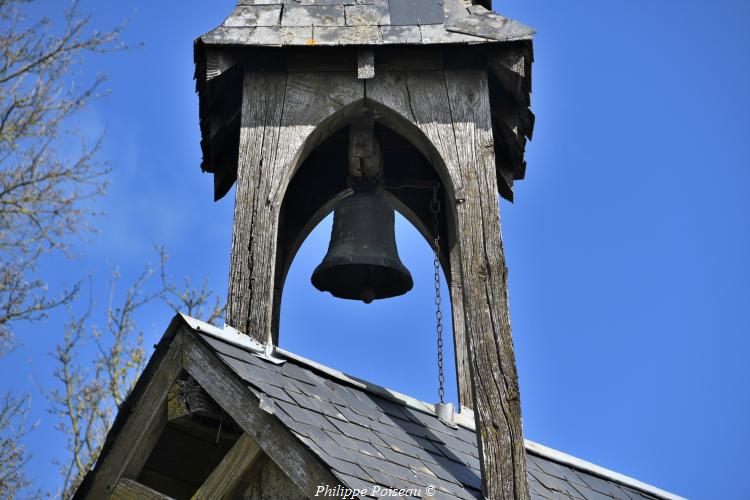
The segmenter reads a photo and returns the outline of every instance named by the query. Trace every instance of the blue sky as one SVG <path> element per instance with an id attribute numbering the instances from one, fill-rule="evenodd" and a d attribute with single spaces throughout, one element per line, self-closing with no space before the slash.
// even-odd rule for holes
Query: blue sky
<path id="1" fill-rule="evenodd" d="M 690 498 L 750 498 L 748 446 L 750 442 L 750 289 L 750 96 L 750 3 L 743 0 L 701 1 L 495 0 L 495 10 L 536 27 L 533 101 L 538 124 L 527 152 L 527 179 L 516 184 L 516 204 L 501 203 L 503 233 L 510 272 L 510 297 L 526 437 Z M 101 232 L 91 244 L 80 244 L 75 262 L 50 258 L 40 270 L 53 287 L 91 272 L 99 311 L 111 269 L 118 267 L 126 280 L 135 276 L 146 261 L 156 261 L 152 244 L 163 244 L 171 254 L 170 273 L 175 277 L 207 278 L 218 295 L 226 294 L 233 195 L 213 204 L 211 176 L 201 173 L 197 105 L 193 82 L 192 39 L 221 23 L 233 1 L 121 2 L 103 4 L 89 0 L 82 3 L 102 30 L 130 17 L 125 39 L 145 46 L 125 53 L 87 58 L 82 74 L 108 73 L 111 94 L 93 103 L 76 125 L 92 137 L 107 128 L 102 155 L 113 167 L 111 192 L 99 203 L 107 215 L 96 221 Z M 324 221 L 307 240 L 292 267 L 284 293 L 280 345 L 305 356 L 425 400 L 437 400 L 430 248 L 402 218 L 397 223 L 400 254 L 415 279 L 415 291 L 401 298 L 366 305 L 335 300 L 314 290 L 308 277 L 325 252 L 331 220 Z M 46 322 L 20 328 L 17 334 L 23 345 L 0 363 L 0 388 L 33 391 L 32 412 L 40 427 L 32 437 L 30 471 L 40 486 L 54 490 L 58 482 L 53 462 L 65 443 L 55 431 L 39 387 L 50 387 L 50 353 L 62 331 L 63 314 L 54 314 Z M 158 339 L 171 316 L 162 305 L 154 305 L 138 317 L 149 346 Z M 448 365 L 449 395 L 455 398 L 453 367 Z M 57 10 L 57 1 L 40 1 L 43 10 Z"/>

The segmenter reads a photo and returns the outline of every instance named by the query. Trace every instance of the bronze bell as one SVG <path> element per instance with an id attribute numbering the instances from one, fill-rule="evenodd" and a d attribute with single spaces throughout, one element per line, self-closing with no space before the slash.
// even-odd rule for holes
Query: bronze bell
<path id="1" fill-rule="evenodd" d="M 327 253 L 321 264 L 315 270 L 311 279 L 313 286 L 322 291 L 327 291 L 339 298 L 359 300 L 369 304 L 374 299 L 382 299 L 401 295 L 412 289 L 413 281 L 410 273 L 401 262 L 397 251 L 394 224 L 394 208 L 381 191 L 370 192 L 357 192 L 339 201 L 335 206 L 331 239 Z"/>

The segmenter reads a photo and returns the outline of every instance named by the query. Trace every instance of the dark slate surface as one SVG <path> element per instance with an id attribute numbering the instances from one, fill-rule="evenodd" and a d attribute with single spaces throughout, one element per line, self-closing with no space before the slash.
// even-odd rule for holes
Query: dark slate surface
<path id="1" fill-rule="evenodd" d="M 535 32 L 529 27 L 488 10 L 480 5 L 467 5 L 461 0 L 239 0 L 237 6 L 223 24 L 202 37 L 202 42 L 215 45 L 285 46 L 336 45 L 431 44 L 499 42 L 530 39 Z"/>
<path id="2" fill-rule="evenodd" d="M 272 412 L 349 487 L 372 491 L 375 484 L 392 488 L 435 488 L 435 498 L 480 498 L 481 477 L 475 433 L 462 427 L 452 428 L 434 416 L 353 386 L 301 363 L 290 360 L 282 365 L 276 365 L 207 335 L 198 334 L 233 371 L 249 384 L 249 389 L 261 399 L 263 408 Z M 537 499 L 618 499 L 633 500 L 658 498 L 529 452 L 527 460 L 531 497 Z"/>

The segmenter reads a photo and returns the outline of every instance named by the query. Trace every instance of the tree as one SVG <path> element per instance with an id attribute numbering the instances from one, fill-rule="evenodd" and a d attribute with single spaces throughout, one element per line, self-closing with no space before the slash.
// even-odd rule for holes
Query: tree
<path id="1" fill-rule="evenodd" d="M 22 443 L 23 439 L 31 429 L 27 427 L 26 418 L 30 401 L 28 396 L 17 398 L 7 392 L 0 402 L 0 498 L 13 498 L 17 492 L 28 487 L 31 484 L 22 470 L 28 460 L 28 456 Z"/>
<path id="2" fill-rule="evenodd" d="M 120 28 L 106 32 L 91 31 L 89 18 L 80 14 L 76 0 L 54 21 L 47 17 L 31 19 L 26 15 L 34 5 L 34 0 L 0 0 L 0 357 L 13 347 L 13 328 L 18 322 L 42 320 L 50 309 L 73 302 L 79 291 L 80 283 L 54 294 L 36 272 L 43 256 L 55 251 L 68 255 L 72 239 L 86 237 L 90 232 L 89 221 L 93 213 L 87 204 L 91 199 L 104 193 L 107 183 L 107 167 L 96 160 L 101 138 L 89 142 L 75 131 L 71 119 L 101 92 L 104 77 L 98 74 L 84 84 L 75 73 L 84 53 L 113 51 L 124 48 L 118 41 Z M 0 496 L 11 499 L 30 483 L 22 471 L 28 457 L 22 441 L 29 429 L 24 426 L 29 397 L 7 395 L 0 403 Z"/>
<path id="3" fill-rule="evenodd" d="M 125 48 L 118 42 L 120 29 L 104 32 L 90 30 L 90 17 L 80 15 L 76 0 L 62 14 L 62 23 L 58 26 L 48 17 L 31 21 L 25 14 L 35 0 L 0 0 L 0 355 L 12 346 L 12 327 L 18 321 L 39 321 L 51 309 L 71 302 L 79 291 L 80 283 L 58 294 L 49 293 L 45 282 L 36 275 L 40 259 L 50 252 L 68 252 L 71 239 L 85 237 L 90 231 L 90 217 L 93 213 L 87 204 L 90 199 L 104 193 L 107 183 L 107 167 L 95 159 L 101 140 L 88 141 L 73 129 L 71 119 L 99 94 L 105 78 L 101 74 L 84 84 L 74 78 L 74 70 L 80 64 L 84 53 L 113 51 Z"/>
<path id="4" fill-rule="evenodd" d="M 57 429 L 68 437 L 68 457 L 59 464 L 63 483 L 62 498 L 69 498 L 96 461 L 117 409 L 124 401 L 132 388 L 146 361 L 142 332 L 138 329 L 134 316 L 140 308 L 159 299 L 174 311 L 201 318 L 210 323 L 223 316 L 225 308 L 217 297 L 208 290 L 206 280 L 197 289 L 186 279 L 182 291 L 172 282 L 166 273 L 167 253 L 160 247 L 159 254 L 158 282 L 154 284 L 156 271 L 148 265 L 127 289 L 121 301 L 115 301 L 116 290 L 120 280 L 118 272 L 114 273 L 110 289 L 110 301 L 105 313 L 104 326 L 99 328 L 92 321 L 91 304 L 81 316 L 72 318 L 66 326 L 63 342 L 56 347 L 54 376 L 59 384 L 49 395 L 51 411 L 58 419 Z M 95 344 L 97 353 L 92 360 L 82 355 L 82 347 L 87 344 Z"/>

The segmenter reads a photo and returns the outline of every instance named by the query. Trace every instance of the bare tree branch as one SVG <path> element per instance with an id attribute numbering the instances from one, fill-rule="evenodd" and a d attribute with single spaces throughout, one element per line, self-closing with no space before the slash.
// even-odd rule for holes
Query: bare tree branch
<path id="1" fill-rule="evenodd" d="M 80 286 L 76 284 L 67 291 L 51 296 L 44 281 L 36 277 L 38 265 L 44 254 L 54 251 L 68 253 L 71 240 L 83 238 L 92 232 L 90 222 L 95 214 L 88 201 L 103 194 L 107 186 L 108 167 L 95 159 L 101 146 L 101 137 L 89 140 L 81 136 L 73 127 L 71 119 L 102 93 L 104 75 L 96 75 L 86 84 L 74 72 L 81 63 L 83 54 L 123 49 L 119 37 L 122 27 L 104 32 L 90 30 L 91 17 L 80 15 L 77 0 L 72 1 L 55 24 L 49 17 L 30 21 L 25 14 L 36 0 L 1 0 L 0 5 L 0 354 L 11 346 L 13 324 L 19 321 L 34 321 L 44 318 L 48 310 L 72 302 Z"/>
<path id="2" fill-rule="evenodd" d="M 31 482 L 25 473 L 24 468 L 29 458 L 28 454 L 22 442 L 25 437 L 35 426 L 27 426 L 27 417 L 30 401 L 29 395 L 17 399 L 10 394 L 5 394 L 0 401 L 0 498 L 13 498 L 17 496 L 18 492 L 30 486 Z"/>
<path id="3" fill-rule="evenodd" d="M 121 278 L 119 271 L 114 271 L 110 287 L 109 299 L 101 328 L 92 322 L 92 303 L 78 316 L 72 316 L 66 327 L 63 341 L 54 352 L 55 369 L 53 373 L 58 386 L 48 394 L 50 410 L 58 419 L 57 429 L 68 437 L 68 458 L 58 463 L 64 484 L 62 494 L 65 499 L 71 496 L 86 473 L 93 465 L 98 455 L 117 408 L 124 402 L 146 362 L 146 354 L 143 344 L 143 333 L 137 326 L 137 313 L 142 307 L 160 300 L 175 312 L 184 312 L 213 322 L 223 315 L 224 307 L 215 295 L 208 290 L 206 279 L 200 288 L 191 287 L 189 279 L 185 279 L 186 288 L 182 290 L 169 280 L 166 268 L 168 256 L 165 250 L 160 247 L 156 249 L 159 257 L 158 280 L 154 277 L 158 272 L 147 265 L 123 293 L 117 293 Z M 96 347 L 94 358 L 84 356 L 83 348 L 87 343 Z"/>

